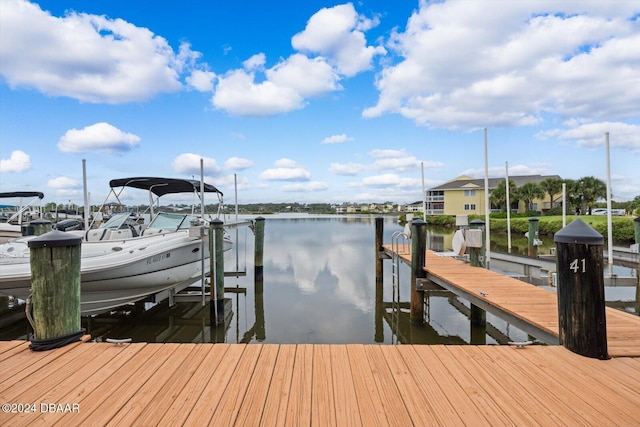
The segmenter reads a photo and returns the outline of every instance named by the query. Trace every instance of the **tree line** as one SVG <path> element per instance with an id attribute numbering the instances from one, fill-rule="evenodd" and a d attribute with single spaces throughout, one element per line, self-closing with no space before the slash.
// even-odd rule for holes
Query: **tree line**
<path id="1" fill-rule="evenodd" d="M 529 182 L 518 187 L 513 180 L 509 179 L 509 197 L 511 203 L 523 201 L 527 211 L 533 211 L 532 201 L 536 199 L 550 201 L 550 214 L 556 214 L 554 205 L 562 196 L 562 185 L 566 183 L 566 194 L 567 210 L 579 214 L 591 214 L 593 208 L 599 207 L 597 201 L 601 199 L 606 199 L 606 184 L 601 180 L 592 176 L 586 176 L 577 180 L 554 178 L 547 178 L 539 183 Z M 490 199 L 491 205 L 502 210 L 506 211 L 506 180 L 502 180 L 490 193 Z M 625 209 L 628 213 L 640 209 L 640 196 L 636 196 L 632 201 L 624 202 L 612 202 L 612 208 Z"/>

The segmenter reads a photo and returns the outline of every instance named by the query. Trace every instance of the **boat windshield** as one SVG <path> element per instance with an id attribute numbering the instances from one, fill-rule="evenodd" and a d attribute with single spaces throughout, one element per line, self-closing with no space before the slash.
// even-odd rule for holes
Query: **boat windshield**
<path id="1" fill-rule="evenodd" d="M 120 213 L 114 215 L 106 222 L 100 225 L 99 229 L 121 229 L 130 217 L 130 213 Z"/>
<path id="2" fill-rule="evenodd" d="M 176 230 L 189 228 L 189 222 L 187 219 L 188 215 L 184 214 L 164 213 L 158 213 L 148 226 L 148 228 Z"/>

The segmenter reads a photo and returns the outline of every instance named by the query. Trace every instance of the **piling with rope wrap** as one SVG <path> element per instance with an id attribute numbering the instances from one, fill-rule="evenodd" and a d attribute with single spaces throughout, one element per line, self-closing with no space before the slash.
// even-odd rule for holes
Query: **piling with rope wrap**
<path id="1" fill-rule="evenodd" d="M 81 324 L 81 238 L 58 230 L 54 230 L 29 240 L 31 276 L 33 323 L 34 335 L 31 340 L 30 348 L 34 350 L 46 350 L 61 347 L 72 342 L 79 341 L 84 333 Z"/>

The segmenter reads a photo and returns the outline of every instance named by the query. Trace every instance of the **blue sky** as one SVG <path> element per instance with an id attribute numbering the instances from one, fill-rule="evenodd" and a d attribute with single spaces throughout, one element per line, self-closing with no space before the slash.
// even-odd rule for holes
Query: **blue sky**
<path id="1" fill-rule="evenodd" d="M 349 3 L 330 1 L 235 1 L 137 2 L 113 0 L 107 2 L 2 0 L 0 6 L 0 191 L 43 191 L 46 201 L 82 203 L 82 159 L 87 161 L 87 185 L 92 204 L 100 204 L 107 194 L 109 179 L 137 176 L 200 177 L 200 158 L 204 159 L 205 180 L 221 188 L 227 203 L 233 203 L 235 174 L 240 203 L 271 202 L 412 202 L 421 199 L 421 163 L 427 189 L 463 175 L 484 177 L 483 127 L 488 129 L 489 176 L 504 176 L 507 161 L 510 175 L 551 174 L 574 179 L 591 175 L 606 180 L 605 132 L 609 132 L 613 200 L 633 199 L 640 191 L 640 2 L 628 1 L 400 1 L 366 0 Z M 125 203 L 144 203 L 147 198 L 134 190 L 125 194 Z"/>

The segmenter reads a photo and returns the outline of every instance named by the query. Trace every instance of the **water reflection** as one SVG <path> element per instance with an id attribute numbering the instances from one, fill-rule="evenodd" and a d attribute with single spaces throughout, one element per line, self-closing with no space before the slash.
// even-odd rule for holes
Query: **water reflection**
<path id="1" fill-rule="evenodd" d="M 126 338 L 141 342 L 316 343 L 332 343 L 501 344 L 511 341 L 526 341 L 532 337 L 494 316 L 487 314 L 485 327 L 471 327 L 469 303 L 447 291 L 429 291 L 425 299 L 425 325 L 412 325 L 409 321 L 409 267 L 400 265 L 400 299 L 393 302 L 391 263 L 385 260 L 383 285 L 376 302 L 374 217 L 300 216 L 266 216 L 265 229 L 263 282 L 256 283 L 253 272 L 254 240 L 250 231 L 240 230 L 236 243 L 237 253 L 226 253 L 225 266 L 227 271 L 238 270 L 247 274 L 226 278 L 225 322 L 221 325 L 212 324 L 209 304 L 179 302 L 172 307 L 166 302 L 159 304 L 139 303 L 111 313 L 81 319 L 84 326 L 95 339 Z M 0 339 L 26 339 L 29 327 L 22 314 L 21 321 L 0 323 Z M 451 247 L 447 235 L 430 229 L 431 248 L 447 250 Z M 385 219 L 384 242 L 391 242 L 393 233 L 403 229 L 390 217 Z M 4 310 L 20 318 L 19 311 L 8 303 Z"/>

